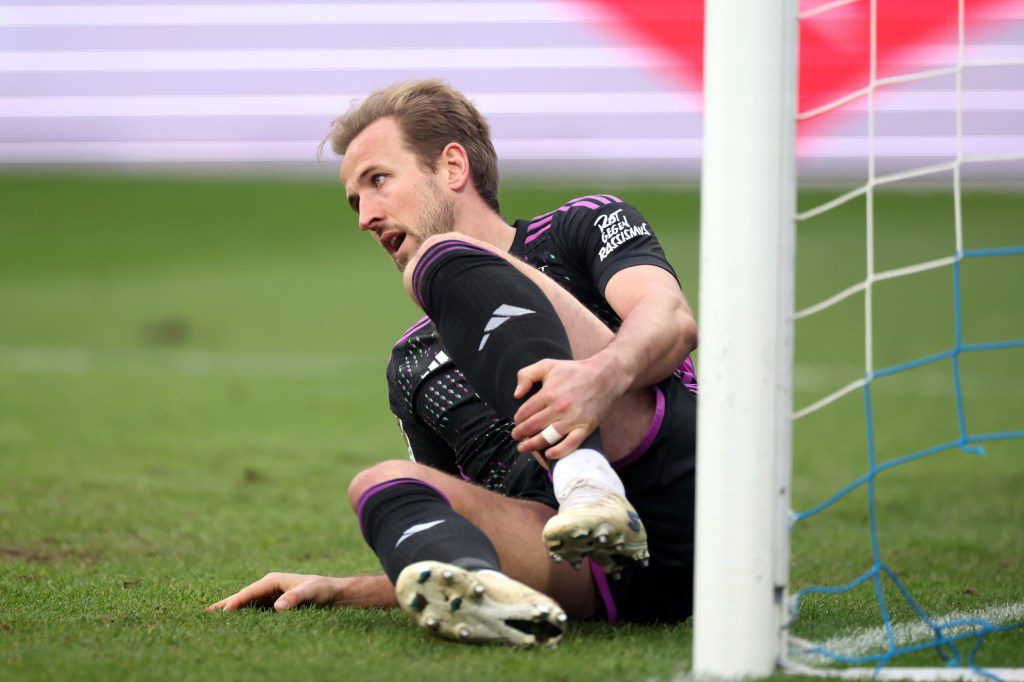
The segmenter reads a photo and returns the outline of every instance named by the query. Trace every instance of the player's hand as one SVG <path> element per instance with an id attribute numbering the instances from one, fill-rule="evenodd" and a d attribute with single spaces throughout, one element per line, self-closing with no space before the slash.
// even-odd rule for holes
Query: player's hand
<path id="1" fill-rule="evenodd" d="M 612 405 L 628 388 L 627 378 L 622 372 L 616 371 L 601 358 L 595 356 L 586 360 L 574 361 L 542 360 L 519 370 L 515 397 L 522 398 L 536 385 L 541 385 L 539 391 L 525 402 L 514 416 L 515 426 L 511 436 L 519 442 L 518 450 L 523 453 L 537 452 L 546 449 L 545 456 L 550 459 L 556 459 L 575 451 L 582 443 L 604 420 Z M 565 437 L 552 447 L 541 433 L 549 424 Z"/>
<path id="2" fill-rule="evenodd" d="M 288 610 L 302 605 L 312 605 L 328 607 L 344 605 L 345 579 L 340 578 L 284 573 L 269 573 L 263 578 L 246 587 L 237 593 L 207 607 L 206 612 L 221 611 L 231 611 L 248 606 L 272 607 L 278 611 Z"/>

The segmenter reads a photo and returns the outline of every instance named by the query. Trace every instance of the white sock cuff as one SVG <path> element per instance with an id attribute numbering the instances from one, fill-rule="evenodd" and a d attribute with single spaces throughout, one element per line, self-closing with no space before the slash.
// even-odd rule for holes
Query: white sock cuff
<path id="1" fill-rule="evenodd" d="M 554 491 L 557 499 L 562 500 L 567 489 L 572 482 L 581 479 L 602 485 L 624 497 L 625 493 L 624 487 L 619 477 L 603 454 L 593 449 L 579 449 L 556 461 L 553 470 L 552 478 Z"/>

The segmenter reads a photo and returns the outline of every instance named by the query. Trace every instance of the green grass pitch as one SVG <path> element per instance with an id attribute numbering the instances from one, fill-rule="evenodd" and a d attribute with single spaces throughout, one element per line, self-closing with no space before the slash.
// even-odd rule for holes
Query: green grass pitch
<path id="1" fill-rule="evenodd" d="M 201 608 L 272 570 L 342 575 L 378 569 L 343 501 L 346 484 L 359 469 L 380 459 L 404 457 L 404 446 L 387 407 L 384 368 L 392 342 L 420 315 L 404 296 L 398 274 L 368 236 L 359 234 L 336 184 L 296 180 L 5 175 L 0 187 L 0 679 L 204 678 L 666 679 L 689 670 L 691 626 L 610 628 L 596 623 L 574 624 L 558 651 L 522 651 L 443 644 L 416 631 L 399 612 L 331 611 L 204 613 Z M 1024 441 L 990 442 L 983 457 L 950 451 L 877 477 L 881 551 L 930 613 L 1001 613 L 1024 598 Z M 952 274 L 948 267 L 876 287 L 873 357 L 878 368 L 947 349 L 953 345 Z M 793 502 L 798 511 L 815 504 L 867 470 L 862 396 L 857 392 L 796 423 Z M 875 383 L 876 438 L 881 461 L 957 437 L 949 361 Z M 502 196 L 506 216 L 529 217 L 581 194 L 613 190 L 641 208 L 660 235 L 692 302 L 697 302 L 698 194 L 590 185 L 539 190 L 511 187 Z M 827 512 L 795 526 L 791 584 L 843 584 L 871 566 L 865 490 L 859 489 Z M 864 375 L 863 296 L 858 296 L 797 325 L 797 409 Z M 798 307 L 804 307 L 864 278 L 864 204 L 855 203 L 800 226 Z M 881 271 L 951 254 L 954 248 L 951 194 L 880 195 L 876 207 L 876 266 Z M 968 343 L 1024 337 L 1024 256 L 969 261 L 963 267 L 964 333 Z M 1024 349 L 962 356 L 967 426 L 974 433 L 1024 428 Z M 841 598 L 807 600 L 796 634 L 851 641 L 880 623 L 873 592 L 866 586 Z M 1024 195 L 970 193 L 964 199 L 965 244 L 970 248 L 1023 244 Z M 1024 633 L 991 636 L 977 658 L 983 665 L 1024 667 Z M 887 591 L 896 622 L 913 618 Z M 935 665 L 929 652 L 909 659 L 908 664 Z M 806 206 L 831 196 L 823 192 L 800 197 Z"/>

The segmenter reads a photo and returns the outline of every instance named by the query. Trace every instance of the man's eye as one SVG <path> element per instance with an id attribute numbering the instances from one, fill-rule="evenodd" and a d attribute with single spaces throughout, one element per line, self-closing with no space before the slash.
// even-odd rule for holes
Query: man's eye
<path id="1" fill-rule="evenodd" d="M 371 179 L 373 185 L 379 187 L 383 182 L 385 176 L 382 174 L 374 174 Z"/>

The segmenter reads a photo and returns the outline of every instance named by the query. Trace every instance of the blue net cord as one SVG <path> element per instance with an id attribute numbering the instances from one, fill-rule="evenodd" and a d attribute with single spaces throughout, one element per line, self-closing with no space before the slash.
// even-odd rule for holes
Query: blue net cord
<path id="1" fill-rule="evenodd" d="M 869 471 L 838 491 L 822 503 L 793 515 L 792 524 L 818 514 L 861 486 L 867 486 L 871 546 L 873 563 L 870 569 L 847 584 L 836 586 L 809 586 L 797 592 L 792 601 L 792 622 L 798 616 L 801 599 L 810 594 L 836 595 L 853 590 L 868 582 L 872 583 L 887 639 L 885 652 L 861 656 L 848 656 L 820 647 L 801 648 L 794 653 L 818 655 L 839 664 L 875 664 L 876 673 L 898 655 L 932 649 L 947 666 L 961 666 L 965 664 L 978 674 L 994 680 L 1000 678 L 976 664 L 976 656 L 988 634 L 1024 628 L 1024 622 L 998 626 L 979 618 L 966 618 L 938 624 L 925 611 L 892 569 L 883 561 L 878 539 L 874 481 L 880 472 L 956 448 L 978 457 L 984 454 L 982 442 L 1019 438 L 1024 438 L 1024 430 L 976 434 L 969 434 L 965 419 L 959 360 L 960 354 L 1024 347 L 1024 339 L 975 344 L 963 343 L 960 263 L 965 259 L 1017 255 L 1024 255 L 1024 246 L 1003 248 L 965 250 L 957 253 L 953 263 L 953 282 L 955 325 L 955 346 L 949 350 L 875 371 L 865 378 L 864 391 Z M 951 360 L 960 438 L 881 463 L 877 463 L 870 383 L 875 379 L 893 375 L 947 359 Z M 883 588 L 886 578 L 894 585 L 903 599 L 934 635 L 927 641 L 905 646 L 898 646 Z M 965 656 L 959 645 L 973 642 L 973 646 Z"/>

